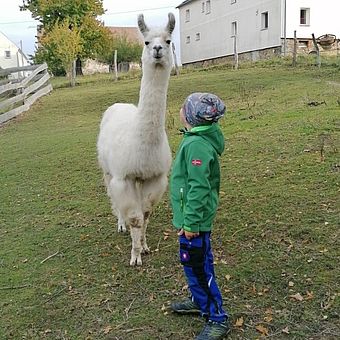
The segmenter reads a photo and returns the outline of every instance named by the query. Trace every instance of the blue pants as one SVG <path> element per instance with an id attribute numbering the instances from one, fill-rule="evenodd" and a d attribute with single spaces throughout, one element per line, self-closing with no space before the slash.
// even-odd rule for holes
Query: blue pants
<path id="1" fill-rule="evenodd" d="M 184 235 L 179 236 L 180 248 L 180 259 L 184 269 L 190 291 L 191 291 L 193 301 L 200 307 L 202 316 L 204 316 L 209 320 L 219 322 L 225 321 L 228 316 L 222 307 L 223 302 L 221 294 L 215 279 L 215 276 L 213 262 L 213 256 L 210 241 L 210 232 L 201 232 L 199 236 L 189 240 L 186 239 Z"/>

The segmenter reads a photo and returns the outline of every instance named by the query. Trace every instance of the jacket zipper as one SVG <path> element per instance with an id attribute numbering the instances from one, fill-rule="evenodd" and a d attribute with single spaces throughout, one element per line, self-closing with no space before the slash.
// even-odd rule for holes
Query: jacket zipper
<path id="1" fill-rule="evenodd" d="M 180 188 L 180 204 L 181 210 L 183 213 L 184 201 L 184 192 L 183 188 Z"/>

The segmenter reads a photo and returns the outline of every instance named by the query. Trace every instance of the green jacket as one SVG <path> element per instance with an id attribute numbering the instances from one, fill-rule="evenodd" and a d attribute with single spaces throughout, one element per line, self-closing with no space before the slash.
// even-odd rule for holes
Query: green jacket
<path id="1" fill-rule="evenodd" d="M 215 216 L 218 205 L 218 201 L 220 182 L 220 170 L 218 156 L 221 155 L 224 149 L 224 137 L 217 123 L 212 125 L 195 127 L 190 130 L 185 132 L 174 161 L 170 179 L 170 192 L 173 215 L 173 225 L 178 229 L 183 228 L 187 231 L 193 232 L 206 231 L 210 231 L 212 227 L 212 223 Z"/>

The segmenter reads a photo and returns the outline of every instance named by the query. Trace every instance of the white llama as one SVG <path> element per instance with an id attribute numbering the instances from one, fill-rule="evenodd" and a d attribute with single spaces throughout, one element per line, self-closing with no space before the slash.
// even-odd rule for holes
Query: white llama
<path id="1" fill-rule="evenodd" d="M 149 218 L 153 206 L 160 201 L 167 187 L 167 177 L 171 163 L 171 153 L 165 129 L 166 99 L 169 79 L 172 66 L 171 35 L 175 26 L 175 16 L 169 12 L 166 28 L 150 28 L 146 25 L 142 13 L 138 17 L 138 26 L 144 37 L 145 43 L 142 55 L 142 69 L 143 73 L 138 106 L 132 104 L 116 103 L 107 109 L 101 122 L 97 145 L 99 162 L 104 174 L 104 179 L 111 202 L 113 211 L 118 219 L 118 232 L 126 231 L 126 226 L 130 228 L 132 245 L 130 265 L 142 265 L 141 252 L 149 252 L 146 240 L 146 231 Z"/>

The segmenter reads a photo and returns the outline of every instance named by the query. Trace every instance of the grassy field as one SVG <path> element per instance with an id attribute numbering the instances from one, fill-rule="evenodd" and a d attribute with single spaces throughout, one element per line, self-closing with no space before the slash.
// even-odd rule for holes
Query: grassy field
<path id="1" fill-rule="evenodd" d="M 31 110 L 0 128 L 0 339 L 191 339 L 204 324 L 199 317 L 173 315 L 168 309 L 169 301 L 186 296 L 187 291 L 177 255 L 177 240 L 171 226 L 171 213 L 167 194 L 155 210 L 148 232 L 151 254 L 144 256 L 142 268 L 129 268 L 130 234 L 118 234 L 96 160 L 96 141 L 101 114 L 112 102 L 138 102 L 139 79 L 127 79 L 114 83 L 106 76 L 82 79 L 76 88 L 63 87 L 63 81 L 55 80 L 56 89 L 33 106 Z M 225 307 L 231 315 L 232 331 L 229 339 L 255 339 L 265 337 L 276 339 L 338 339 L 340 335 L 339 318 L 339 232 L 340 210 L 339 206 L 340 84 L 340 70 L 335 66 L 327 66 L 320 70 L 312 66 L 293 69 L 287 65 L 261 63 L 234 71 L 226 66 L 188 72 L 170 79 L 168 102 L 167 129 L 173 153 L 180 142 L 178 111 L 185 97 L 191 92 L 206 91 L 215 93 L 222 97 L 228 106 L 228 113 L 221 123 L 227 141 L 226 150 L 221 159 L 222 179 L 220 208 L 214 226 L 213 243 L 218 281 L 225 299 Z"/>

